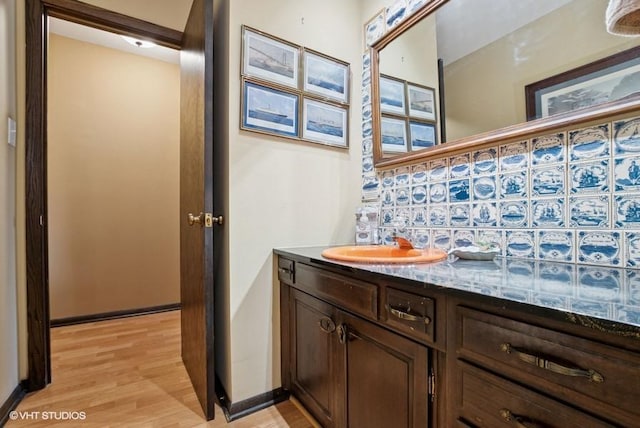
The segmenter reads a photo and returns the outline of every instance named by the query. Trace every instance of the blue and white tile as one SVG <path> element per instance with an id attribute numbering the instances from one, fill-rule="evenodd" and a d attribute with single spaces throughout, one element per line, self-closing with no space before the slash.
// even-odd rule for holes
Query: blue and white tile
<path id="1" fill-rule="evenodd" d="M 607 159 L 594 162 L 571 164 L 569 174 L 571 194 L 599 193 L 608 191 L 610 187 L 609 183 L 610 181 L 609 162 Z"/>
<path id="2" fill-rule="evenodd" d="M 535 256 L 535 240 L 533 231 L 506 231 L 506 251 L 505 255 L 508 257 L 531 258 Z"/>
<path id="3" fill-rule="evenodd" d="M 440 203 L 447 202 L 447 190 L 446 183 L 431 183 L 428 188 L 429 190 L 429 203 Z"/>
<path id="4" fill-rule="evenodd" d="M 434 248 L 438 248 L 447 251 L 451 248 L 452 244 L 451 232 L 448 230 L 440 230 L 436 229 L 431 231 L 431 246 Z"/>
<path id="5" fill-rule="evenodd" d="M 395 233 L 394 228 L 388 228 L 384 227 L 380 229 L 380 235 L 381 243 L 384 245 L 395 245 L 395 243 L 394 239 Z"/>
<path id="6" fill-rule="evenodd" d="M 362 154 L 365 155 L 372 155 L 373 153 L 373 145 L 372 138 L 364 138 L 362 144 Z"/>
<path id="7" fill-rule="evenodd" d="M 470 208 L 469 204 L 461 204 L 458 203 L 454 204 L 450 204 L 450 223 L 452 227 L 466 227 L 470 226 L 471 217 Z"/>
<path id="8" fill-rule="evenodd" d="M 509 174 L 500 174 L 500 196 L 502 199 L 517 198 L 524 198 L 528 196 L 528 177 L 526 171 L 520 171 L 520 172 Z"/>
<path id="9" fill-rule="evenodd" d="M 640 191 L 640 157 L 635 156 L 628 158 L 616 158 L 614 161 L 614 177 L 613 179 L 616 192 Z"/>
<path id="10" fill-rule="evenodd" d="M 381 199 L 381 203 L 383 207 L 392 207 L 394 206 L 396 202 L 394 189 L 386 188 L 382 190 Z"/>
<path id="11" fill-rule="evenodd" d="M 537 276 L 535 281 L 536 287 L 541 292 L 570 297 L 575 294 L 575 287 L 567 286 L 574 281 L 576 264 L 564 264 L 539 262 L 537 268 Z"/>
<path id="12" fill-rule="evenodd" d="M 630 154 L 640 155 L 640 117 L 626 120 L 615 122 L 613 127 L 614 131 L 614 135 L 615 155 L 632 155 Z"/>
<path id="13" fill-rule="evenodd" d="M 362 57 L 363 65 L 363 69 L 370 69 L 371 63 L 371 57 L 370 52 L 371 51 L 367 50 L 363 53 Z"/>
<path id="14" fill-rule="evenodd" d="M 623 298 L 623 280 L 620 269 L 589 266 L 578 266 L 577 272 L 579 285 L 578 290 L 578 297 L 593 301 L 608 302 L 621 302 Z"/>
<path id="15" fill-rule="evenodd" d="M 428 179 L 428 172 L 427 168 L 425 164 L 419 164 L 411 166 L 412 176 L 412 184 L 419 184 L 426 183 Z"/>
<path id="16" fill-rule="evenodd" d="M 426 185 L 413 185 L 411 194 L 412 200 L 412 204 L 418 205 L 427 203 L 427 192 Z"/>
<path id="17" fill-rule="evenodd" d="M 606 231 L 584 231 L 580 230 L 577 236 L 577 250 L 576 248 L 577 261 L 581 263 L 614 266 L 618 267 L 622 265 L 621 239 L 622 235 L 618 232 Z"/>
<path id="18" fill-rule="evenodd" d="M 400 187 L 395 189 L 396 206 L 408 206 L 410 203 L 411 199 L 411 195 L 409 187 Z"/>
<path id="19" fill-rule="evenodd" d="M 362 87 L 362 93 L 361 91 L 362 97 L 362 105 L 371 104 L 371 85 L 367 85 Z"/>
<path id="20" fill-rule="evenodd" d="M 492 175 L 493 176 L 482 176 L 473 178 L 473 194 L 474 200 L 484 200 L 495 199 L 497 195 L 496 188 L 496 177 Z"/>
<path id="21" fill-rule="evenodd" d="M 392 208 L 384 208 L 380 210 L 381 216 L 381 226 L 384 227 L 393 227 L 393 225 L 395 217 L 395 210 Z"/>
<path id="22" fill-rule="evenodd" d="M 640 311 L 637 307 L 626 305 L 614 304 L 614 318 L 620 322 L 640 326 Z"/>
<path id="23" fill-rule="evenodd" d="M 575 241 L 573 231 L 565 230 L 537 230 L 537 247 L 538 251 L 537 258 L 544 260 L 567 262 L 574 262 L 575 258 Z"/>
<path id="24" fill-rule="evenodd" d="M 627 270 L 625 273 L 625 288 L 627 291 L 627 298 L 626 300 L 628 304 L 638 306 L 640 305 L 640 271 L 636 270 Z"/>
<path id="25" fill-rule="evenodd" d="M 569 300 L 567 297 L 559 296 L 548 294 L 534 293 L 533 298 L 533 303 L 539 306 L 547 307 L 552 308 L 563 310 L 567 310 L 569 306 Z"/>
<path id="26" fill-rule="evenodd" d="M 427 229 L 416 229 L 413 233 L 413 238 L 412 243 L 415 248 L 429 248 L 431 240 L 431 232 Z"/>
<path id="27" fill-rule="evenodd" d="M 382 10 L 369 20 L 365 26 L 364 30 L 365 42 L 367 47 L 371 46 L 374 42 L 378 40 L 386 31 L 385 16 L 384 10 Z"/>
<path id="28" fill-rule="evenodd" d="M 531 207 L 532 227 L 549 227 L 547 228 L 561 227 L 565 226 L 565 198 L 553 198 L 551 199 L 531 199 Z"/>
<path id="29" fill-rule="evenodd" d="M 582 315 L 592 316 L 602 318 L 607 318 L 611 316 L 613 312 L 612 304 L 608 303 L 587 301 L 588 300 L 579 299 L 581 300 L 571 300 L 571 311 L 575 312 Z"/>
<path id="30" fill-rule="evenodd" d="M 387 170 L 382 172 L 381 183 L 384 188 L 389 188 L 394 186 L 395 182 L 394 172 L 392 171 Z"/>
<path id="31" fill-rule="evenodd" d="M 620 194 L 615 196 L 614 209 L 614 218 L 616 227 L 640 229 L 640 194 Z"/>
<path id="32" fill-rule="evenodd" d="M 394 225 L 399 233 L 405 233 L 403 230 L 410 226 L 411 216 L 411 212 L 409 207 L 396 207 L 395 212 Z"/>
<path id="33" fill-rule="evenodd" d="M 401 167 L 395 169 L 395 185 L 398 186 L 406 186 L 410 184 L 410 175 L 411 175 L 409 167 Z"/>
<path id="34" fill-rule="evenodd" d="M 565 191 L 565 165 L 559 165 L 549 168 L 532 169 L 532 196 L 544 196 L 563 195 Z"/>
<path id="35" fill-rule="evenodd" d="M 448 159 L 443 158 L 441 159 L 437 159 L 429 162 L 429 182 L 438 181 L 442 181 L 448 179 Z"/>
<path id="36" fill-rule="evenodd" d="M 595 195 L 584 197 L 571 197 L 569 200 L 569 226 L 584 228 L 589 227 L 606 228 L 610 227 L 610 207 L 608 195 Z"/>
<path id="37" fill-rule="evenodd" d="M 396 0 L 393 4 L 386 8 L 386 14 L 385 12 L 386 20 L 386 31 L 389 31 L 398 25 L 405 17 L 406 12 L 407 4 L 406 0 Z"/>
<path id="38" fill-rule="evenodd" d="M 362 120 L 366 121 L 372 119 L 372 105 L 370 104 L 366 104 L 362 106 Z"/>
<path id="39" fill-rule="evenodd" d="M 414 13 L 421 7 L 427 3 L 432 0 L 408 0 L 407 13 L 407 17 Z"/>
<path id="40" fill-rule="evenodd" d="M 448 183 L 448 194 L 450 202 L 466 202 L 470 200 L 470 190 L 469 179 L 450 180 Z"/>
<path id="41" fill-rule="evenodd" d="M 362 137 L 365 138 L 372 138 L 372 121 L 363 121 L 362 126 Z"/>
<path id="42" fill-rule="evenodd" d="M 504 240 L 504 234 L 502 230 L 492 229 L 478 229 L 476 235 L 477 235 L 476 242 L 486 244 L 492 244 L 497 245 L 500 249 L 500 255 L 504 255 L 504 247 L 505 249 Z"/>
<path id="43" fill-rule="evenodd" d="M 365 69 L 363 69 L 362 76 L 362 83 L 363 87 L 371 84 L 371 69 L 369 68 Z"/>
<path id="44" fill-rule="evenodd" d="M 474 230 L 453 230 L 453 247 L 456 248 L 466 247 L 475 245 L 476 240 Z"/>
<path id="45" fill-rule="evenodd" d="M 566 137 L 565 133 L 557 133 L 539 137 L 533 138 L 531 142 L 531 151 L 532 165 L 534 166 L 545 165 L 553 163 L 560 163 L 565 161 L 566 143 Z"/>
<path id="46" fill-rule="evenodd" d="M 468 177 L 470 174 L 470 155 L 468 154 L 464 154 L 452 157 L 449 160 L 449 170 L 451 179 Z"/>
<path id="47" fill-rule="evenodd" d="M 506 228 L 514 227 L 517 228 L 528 227 L 529 219 L 529 214 L 528 201 L 524 200 L 520 200 L 518 201 L 506 201 L 500 202 L 499 209 L 499 226 Z"/>
<path id="48" fill-rule="evenodd" d="M 429 212 L 428 225 L 431 227 L 449 227 L 449 213 L 448 206 L 444 204 L 435 204 L 428 206 L 428 214 Z"/>
<path id="49" fill-rule="evenodd" d="M 472 222 L 474 227 L 493 227 L 497 226 L 498 218 L 498 211 L 496 202 L 480 202 L 473 204 L 472 213 Z"/>
<path id="50" fill-rule="evenodd" d="M 511 143 L 500 146 L 499 158 L 500 171 L 512 171 L 528 168 L 529 153 L 528 146 L 528 141 L 523 141 L 521 142 Z"/>
<path id="51" fill-rule="evenodd" d="M 364 173 L 375 171 L 374 170 L 373 156 L 369 155 L 367 155 L 362 157 L 362 169 Z"/>
<path id="52" fill-rule="evenodd" d="M 610 153 L 610 136 L 608 123 L 603 125 L 595 126 L 572 131 L 569 132 L 570 161 L 577 161 L 594 159 L 608 157 Z"/>
<path id="53" fill-rule="evenodd" d="M 636 269 L 640 268 L 640 233 L 637 231 L 624 231 L 624 265 L 627 267 Z"/>
<path id="54" fill-rule="evenodd" d="M 427 210 L 427 206 L 413 206 L 411 209 L 411 227 L 423 227 L 427 226 L 427 217 L 428 219 Z"/>
<path id="55" fill-rule="evenodd" d="M 531 296 L 531 292 L 527 290 L 521 290 L 508 287 L 504 287 L 500 289 L 500 294 L 503 298 L 514 301 L 526 303 L 530 303 L 532 298 Z"/>
<path id="56" fill-rule="evenodd" d="M 488 149 L 480 150 L 473 153 L 473 170 L 474 174 L 483 174 L 492 173 L 497 170 L 497 152 L 495 148 L 490 148 Z"/>

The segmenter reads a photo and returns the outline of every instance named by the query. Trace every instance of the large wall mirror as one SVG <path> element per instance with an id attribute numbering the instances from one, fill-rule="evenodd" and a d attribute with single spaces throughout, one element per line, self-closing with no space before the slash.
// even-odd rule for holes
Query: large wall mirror
<path id="1" fill-rule="evenodd" d="M 581 118 L 585 120 L 640 106 L 639 98 L 634 93 L 640 91 L 640 38 L 618 36 L 607 33 L 605 25 L 607 0 L 432 0 L 414 15 L 385 35 L 371 47 L 374 156 L 376 166 L 386 166 L 436 156 L 446 151 L 471 147 L 496 137 L 507 138 L 520 132 L 541 130 Z M 573 72 L 595 62 L 596 67 L 585 71 L 580 79 Z M 527 113 L 527 101 L 538 104 L 538 110 Z M 546 93 L 534 84 L 548 81 L 550 85 Z M 525 97 L 525 89 L 528 85 L 530 98 Z"/>

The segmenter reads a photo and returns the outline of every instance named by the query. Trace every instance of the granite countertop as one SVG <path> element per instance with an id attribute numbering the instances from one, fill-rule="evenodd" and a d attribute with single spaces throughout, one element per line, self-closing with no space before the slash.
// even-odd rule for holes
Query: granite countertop
<path id="1" fill-rule="evenodd" d="M 431 286 L 462 291 L 564 312 L 570 315 L 581 316 L 630 326 L 632 330 L 640 331 L 640 270 L 592 266 L 499 257 L 492 261 L 475 261 L 461 260 L 407 265 L 346 263 L 321 257 L 321 251 L 328 247 L 305 247 L 301 248 L 275 249 L 276 254 L 301 258 L 317 264 L 345 268 L 353 272 L 371 273 L 403 279 L 422 287 Z"/>

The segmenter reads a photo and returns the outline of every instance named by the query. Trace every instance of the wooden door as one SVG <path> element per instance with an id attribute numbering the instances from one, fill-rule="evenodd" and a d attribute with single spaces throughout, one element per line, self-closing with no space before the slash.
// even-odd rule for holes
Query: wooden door
<path id="1" fill-rule="evenodd" d="M 347 427 L 352 428 L 424 428 L 428 426 L 429 409 L 428 400 L 428 351 L 426 347 L 384 329 L 369 322 L 342 312 L 340 318 L 341 322 L 337 330 L 344 347 L 346 366 L 346 397 Z"/>
<path id="2" fill-rule="evenodd" d="M 211 0 L 194 0 L 184 32 L 180 57 L 181 69 L 180 206 L 181 311 L 182 358 L 207 420 L 214 419 L 214 325 L 213 224 L 205 221 L 205 215 L 213 211 L 213 5 Z"/>

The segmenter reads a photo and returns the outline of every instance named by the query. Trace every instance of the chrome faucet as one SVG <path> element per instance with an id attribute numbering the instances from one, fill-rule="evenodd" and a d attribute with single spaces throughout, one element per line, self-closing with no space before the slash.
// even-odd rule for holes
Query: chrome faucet
<path id="1" fill-rule="evenodd" d="M 394 234 L 393 239 L 393 241 L 397 243 L 399 248 L 405 250 L 410 250 L 414 249 L 414 248 L 410 241 L 407 239 Z"/>

